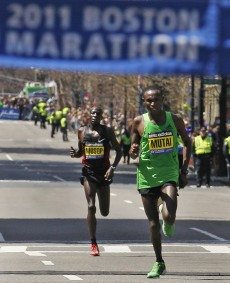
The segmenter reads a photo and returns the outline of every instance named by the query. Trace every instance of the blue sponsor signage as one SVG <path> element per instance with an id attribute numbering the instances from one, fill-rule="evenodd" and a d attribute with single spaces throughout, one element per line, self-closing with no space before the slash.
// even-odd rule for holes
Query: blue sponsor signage
<path id="1" fill-rule="evenodd" d="M 59 69 L 75 71 L 120 73 L 127 74 L 152 74 L 156 73 L 169 74 L 203 74 L 207 75 L 224 74 L 230 74 L 230 0 L 64 0 L 0 0 L 0 67 L 34 67 L 52 69 Z"/>
<path id="2" fill-rule="evenodd" d="M 6 107 L 2 107 L 4 108 L 0 108 L 0 119 L 11 120 L 18 120 L 19 118 L 19 110 L 14 108 Z"/>

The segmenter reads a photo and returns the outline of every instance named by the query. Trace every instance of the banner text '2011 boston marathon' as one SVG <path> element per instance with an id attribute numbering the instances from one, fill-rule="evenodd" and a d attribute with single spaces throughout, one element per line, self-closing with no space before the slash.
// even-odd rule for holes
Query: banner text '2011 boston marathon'
<path id="1" fill-rule="evenodd" d="M 2 0 L 0 4 L 0 20 L 1 24 L 0 33 L 0 66 L 13 67 L 28 67 L 32 66 L 42 68 L 97 72 L 130 73 L 195 73 L 211 75 L 216 74 L 230 74 L 230 67 L 226 60 L 222 60 L 222 56 L 230 54 L 230 24 L 228 31 L 226 25 L 230 23 L 227 14 L 230 9 L 230 1 L 212 0 L 160 1 L 154 0 L 150 1 L 90 0 L 68 0 L 64 2 L 60 0 L 31 1 L 27 0 Z"/>

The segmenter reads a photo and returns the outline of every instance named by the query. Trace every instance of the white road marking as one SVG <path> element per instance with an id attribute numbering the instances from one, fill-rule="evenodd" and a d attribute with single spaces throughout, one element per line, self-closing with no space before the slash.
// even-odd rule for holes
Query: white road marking
<path id="1" fill-rule="evenodd" d="M 11 138 L 9 139 L 0 139 L 0 142 L 4 141 L 3 142 L 9 141 L 12 142 L 14 140 Z"/>
<path id="2" fill-rule="evenodd" d="M 33 256 L 48 256 L 46 254 L 78 254 L 89 254 L 88 248 L 88 244 L 86 245 L 78 244 L 80 245 L 73 245 L 69 246 L 74 250 L 66 249 L 67 246 L 59 245 L 54 245 L 40 246 L 36 245 L 32 246 L 4 246 L 0 247 L 0 253 L 22 253 Z M 218 244 L 220 245 L 193 243 L 179 243 L 177 244 L 163 244 L 163 247 L 174 247 L 174 250 L 167 250 L 163 252 L 166 254 L 216 254 L 230 254 L 230 246 L 226 245 Z M 123 253 L 140 254 L 144 253 L 147 254 L 151 254 L 153 253 L 151 244 L 130 244 L 132 243 L 124 245 L 124 244 L 113 245 L 109 244 L 100 245 L 104 248 L 101 249 L 101 253 Z M 183 251 L 175 251 L 175 247 L 183 247 Z M 195 251 L 191 250 L 192 247 L 199 247 L 202 249 Z M 26 251 L 31 248 L 36 248 L 39 250 L 31 251 Z M 138 250 L 132 250 L 132 247 L 139 247 Z M 58 249 L 59 248 L 63 250 L 51 250 L 50 248 Z M 42 248 L 46 248 L 49 250 L 42 250 Z M 185 250 L 184 247 L 190 248 L 187 250 Z M 139 248 L 143 247 L 143 251 Z M 86 250 L 82 250 L 83 247 Z M 147 251 L 146 248 L 150 248 Z M 75 250 L 79 248 L 79 250 Z"/>
<path id="3" fill-rule="evenodd" d="M 27 246 L 2 246 L 0 249 L 0 253 L 20 253 L 24 252 L 22 253 L 26 252 Z"/>
<path id="4" fill-rule="evenodd" d="M 195 185 L 191 185 L 188 187 L 192 188 L 196 188 L 196 186 Z"/>
<path id="5" fill-rule="evenodd" d="M 38 251 L 25 251 L 25 255 L 26 254 L 30 256 L 41 257 L 48 257 L 46 255 Z"/>
<path id="6" fill-rule="evenodd" d="M 53 262 L 49 261 L 41 261 L 44 265 L 53 266 L 55 264 Z"/>
<path id="7" fill-rule="evenodd" d="M 133 202 L 129 200 L 125 200 L 123 201 L 129 204 L 132 204 Z"/>
<path id="8" fill-rule="evenodd" d="M 51 183 L 51 181 L 47 181 L 33 180 L 16 180 L 2 179 L 4 180 L 0 180 L 0 183 Z"/>
<path id="9" fill-rule="evenodd" d="M 105 245 L 107 246 L 102 245 L 104 249 L 104 252 L 107 253 L 129 253 L 131 252 L 130 248 L 126 245 Z"/>
<path id="10" fill-rule="evenodd" d="M 8 154 L 6 154 L 7 159 L 11 161 L 13 161 L 13 158 Z"/>
<path id="11" fill-rule="evenodd" d="M 0 242 L 5 242 L 5 240 L 1 232 L 0 233 Z"/>
<path id="12" fill-rule="evenodd" d="M 140 210 L 144 210 L 144 207 L 139 207 Z"/>
<path id="13" fill-rule="evenodd" d="M 206 235 L 214 239 L 224 242 L 228 241 L 227 240 L 217 236 L 213 234 L 203 230 L 193 227 L 189 228 L 192 230 L 194 230 L 201 233 Z"/>
<path id="14" fill-rule="evenodd" d="M 117 194 L 111 193 L 110 192 L 110 196 L 117 196 Z"/>
<path id="15" fill-rule="evenodd" d="M 89 246 L 88 241 L 83 241 L 82 243 L 76 244 L 59 244 L 49 244 L 45 245 L 41 244 L 37 244 L 26 246 L 28 248 L 35 248 L 39 249 L 44 248 L 64 248 L 68 247 L 75 248 L 86 248 L 88 251 Z M 211 241 L 209 240 L 201 243 L 200 242 L 188 243 L 181 242 L 177 243 L 163 243 L 162 246 L 167 247 L 197 247 L 205 245 L 205 246 L 209 246 L 211 244 L 207 244 Z M 125 243 L 125 245 L 127 245 L 130 247 L 152 247 L 152 245 L 151 243 L 145 244 L 147 243 L 133 243 L 129 242 L 131 243 Z M 110 246 L 113 245 L 115 246 L 117 244 L 111 244 L 111 242 L 109 241 L 103 241 L 103 243 L 101 244 L 100 243 L 100 240 L 99 242 L 100 246 L 101 245 L 105 246 L 110 245 Z M 119 243 L 119 245 L 123 245 L 124 244 L 124 240 L 117 240 Z M 218 243 L 219 246 L 228 246 L 228 243 L 224 244 L 226 245 L 220 244 Z M 5 245 L 1 245 L 0 243 L 0 248 L 3 247 L 7 246 Z M 40 252 L 47 252 L 43 250 L 41 251 L 40 249 Z M 230 246 L 230 241 L 229 244 Z"/>
<path id="16" fill-rule="evenodd" d="M 121 175 L 136 175 L 136 172 L 128 171 L 124 171 L 126 170 L 122 171 L 116 170 L 116 174 L 117 173 Z"/>
<path id="17" fill-rule="evenodd" d="M 216 250 L 212 249 L 208 250 L 208 248 L 206 248 L 206 251 L 164 251 L 164 254 L 208 254 L 212 253 L 223 254 L 230 253 L 230 251 L 228 247 L 224 247 L 226 248 L 220 249 L 217 248 Z M 52 254 L 89 254 L 89 253 L 88 249 L 87 251 L 78 250 L 80 251 L 69 251 L 71 250 L 65 251 L 52 251 L 48 250 L 50 251 L 43 251 L 43 253 Z M 153 252 L 152 250 L 146 251 L 147 250 L 131 251 L 109 251 L 107 252 L 99 250 L 101 254 L 106 253 L 121 253 L 140 254 L 153 254 Z M 28 255 L 28 252 L 25 252 L 23 253 Z M 37 256 L 41 256 L 43 255 L 39 255 L 39 251 Z M 2 252 L 0 251 L 0 253 L 4 253 Z M 8 253 L 12 253 L 14 252 L 10 252 Z M 8 252 L 3 252 L 6 253 Z"/>
<path id="18" fill-rule="evenodd" d="M 83 280 L 83 279 L 75 275 L 64 275 L 62 276 L 72 281 L 74 281 Z"/>
<path id="19" fill-rule="evenodd" d="M 230 253 L 230 248 L 226 246 L 217 246 L 205 245 L 201 245 L 201 247 L 212 253 L 228 254 Z"/>
<path id="20" fill-rule="evenodd" d="M 53 179 L 54 178 L 62 182 L 66 182 L 66 180 L 62 179 L 62 178 L 55 175 L 53 175 Z"/>
<path id="21" fill-rule="evenodd" d="M 52 251 L 48 250 L 50 251 L 43 251 L 43 253 L 54 254 L 72 254 L 70 253 L 77 254 L 89 254 L 89 253 L 88 249 L 87 251 L 78 250 L 80 251 L 69 251 L 71 250 L 65 251 Z M 206 249 L 207 251 L 208 252 L 202 251 L 164 251 L 164 254 L 201 254 L 205 253 L 206 254 L 210 253 L 210 250 Z M 149 254 L 153 254 L 153 252 L 152 250 L 146 251 L 147 250 L 139 251 L 103 251 L 99 250 L 101 254 L 106 253 L 123 253 L 140 254 L 144 253 Z M 229 253 L 229 250 L 223 249 L 224 250 L 218 249 L 220 250 L 216 249 L 216 251 L 212 250 L 212 253 L 218 253 L 220 254 L 225 253 Z"/>

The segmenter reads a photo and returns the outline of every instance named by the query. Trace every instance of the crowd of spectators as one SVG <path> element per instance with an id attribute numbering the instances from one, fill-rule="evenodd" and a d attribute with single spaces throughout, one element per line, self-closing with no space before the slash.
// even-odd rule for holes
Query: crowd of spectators
<path id="1" fill-rule="evenodd" d="M 67 117 L 66 115 L 67 126 L 67 130 L 76 133 L 79 128 L 84 125 L 89 124 L 90 114 L 90 109 L 95 103 L 89 100 L 84 102 L 81 106 L 65 105 L 64 104 L 63 108 L 67 106 L 69 109 Z M 28 98 L 19 96 L 14 96 L 14 97 L 5 95 L 7 96 L 0 96 L 0 109 L 4 107 L 11 108 L 19 110 L 19 119 L 24 120 L 34 120 L 33 107 L 39 103 L 39 100 L 29 100 Z M 124 114 L 120 112 L 116 113 L 111 113 L 109 108 L 105 108 L 103 114 L 103 118 L 102 122 L 103 124 L 113 128 L 117 139 L 120 143 L 122 140 L 122 136 L 126 130 L 127 131 L 130 132 L 132 118 L 125 120 Z M 212 137 L 215 144 L 215 154 L 213 160 L 213 166 L 214 174 L 216 174 L 216 168 L 218 168 L 219 159 L 219 153 L 222 149 L 220 145 L 219 125 L 207 125 L 207 130 L 208 134 Z M 55 111 L 61 109 L 57 101 L 53 99 L 49 99 L 45 104 L 47 124 L 51 124 L 50 119 L 51 114 Z M 191 128 L 188 122 L 189 121 L 185 121 L 186 127 L 192 139 L 199 135 L 199 129 L 198 129 L 191 133 Z M 195 170 L 194 162 L 191 162 L 190 167 L 191 169 Z M 228 130 L 227 136 L 229 136 L 229 128 Z"/>
<path id="2" fill-rule="evenodd" d="M 32 110 L 35 105 L 39 102 L 39 99 L 32 100 L 20 95 L 16 96 L 11 96 L 5 95 L 0 97 L 0 108 L 5 108 L 18 109 L 19 113 L 19 120 L 29 120 L 33 119 L 33 115 Z M 78 128 L 83 125 L 88 124 L 90 117 L 90 110 L 94 103 L 90 101 L 85 101 L 83 105 L 79 106 L 80 107 L 69 106 L 70 110 L 68 116 L 68 129 L 71 131 L 77 131 Z M 120 139 L 121 133 L 124 128 L 126 123 L 128 128 L 130 127 L 131 123 L 130 119 L 125 123 L 124 119 L 124 115 L 121 113 L 115 113 L 112 118 L 111 115 L 110 110 L 105 108 L 103 115 L 103 124 L 114 127 L 118 139 Z M 53 111 L 59 107 L 52 100 L 46 102 L 47 117 Z"/>
<path id="3" fill-rule="evenodd" d="M 19 96 L 5 95 L 4 96 L 0 96 L 0 109 L 4 108 L 9 109 L 18 109 L 19 113 L 19 120 L 21 120 L 28 119 L 28 116 L 31 111 L 32 105 L 31 101 L 29 101 L 29 99 L 23 96 L 17 95 Z"/>

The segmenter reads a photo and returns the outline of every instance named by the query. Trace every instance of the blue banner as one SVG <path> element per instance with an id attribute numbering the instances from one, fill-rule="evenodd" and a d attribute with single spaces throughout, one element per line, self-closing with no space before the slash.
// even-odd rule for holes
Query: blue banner
<path id="1" fill-rule="evenodd" d="M 48 69 L 93 72 L 103 72 L 129 74 L 195 74 L 214 75 L 219 74 L 226 75 L 230 73 L 230 0 L 64 0 L 0 0 L 0 67 L 31 67 Z"/>
<path id="2" fill-rule="evenodd" d="M 2 107 L 4 108 L 0 108 L 0 119 L 11 120 L 18 120 L 19 118 L 19 109 L 7 107 Z"/>

